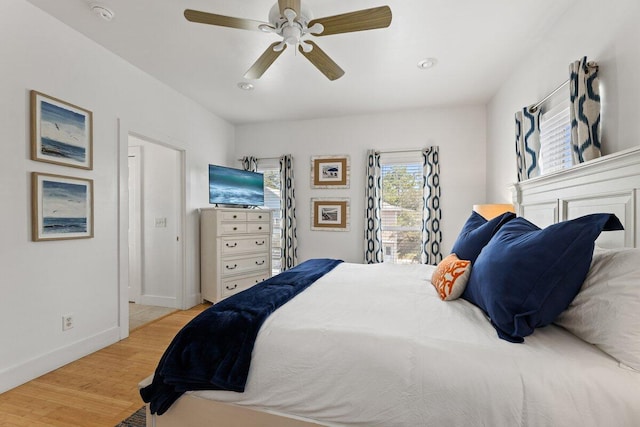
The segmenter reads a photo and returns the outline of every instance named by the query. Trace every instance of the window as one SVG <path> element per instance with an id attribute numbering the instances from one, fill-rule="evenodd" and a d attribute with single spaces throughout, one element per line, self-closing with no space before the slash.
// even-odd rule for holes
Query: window
<path id="1" fill-rule="evenodd" d="M 568 99 L 565 99 L 555 105 L 548 108 L 543 108 L 540 117 L 540 173 L 541 175 L 568 168 L 573 167 L 573 161 L 571 143 L 570 103 Z"/>
<path id="2" fill-rule="evenodd" d="M 381 153 L 382 202 L 381 215 L 382 242 L 384 250 L 384 262 L 406 264 L 420 262 L 423 184 L 421 155 L 418 151 L 414 153 Z"/>
<path id="3" fill-rule="evenodd" d="M 278 159 L 274 162 L 269 160 L 260 160 L 258 166 L 258 172 L 263 173 L 264 177 L 264 189 L 265 193 L 264 202 L 265 206 L 273 211 L 272 249 L 272 274 L 274 275 L 281 272 L 281 214 L 280 169 Z"/>

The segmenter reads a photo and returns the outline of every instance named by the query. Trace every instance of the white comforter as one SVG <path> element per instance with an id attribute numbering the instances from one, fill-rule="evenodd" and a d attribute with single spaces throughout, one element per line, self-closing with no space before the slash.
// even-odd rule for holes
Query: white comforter
<path id="1" fill-rule="evenodd" d="M 464 300 L 441 302 L 429 280 L 434 267 L 422 265 L 407 266 L 387 264 L 365 265 L 344 263 L 267 318 L 257 338 L 245 393 L 217 391 L 201 391 L 196 394 L 214 400 L 252 406 L 280 414 L 292 414 L 331 425 L 366 426 L 508 426 L 640 426 L 640 374 L 620 367 L 611 357 L 556 326 L 539 329 L 521 345 L 500 340 L 482 312 Z"/>

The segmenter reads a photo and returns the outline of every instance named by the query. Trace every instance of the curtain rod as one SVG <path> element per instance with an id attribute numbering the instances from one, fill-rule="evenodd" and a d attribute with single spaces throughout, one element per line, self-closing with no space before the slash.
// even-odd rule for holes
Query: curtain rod
<path id="1" fill-rule="evenodd" d="M 381 150 L 376 150 L 377 155 L 378 154 L 397 153 L 420 153 L 424 150 L 420 149 L 401 149 L 399 150 L 389 150 L 385 151 Z"/>
<path id="2" fill-rule="evenodd" d="M 269 157 L 255 158 L 258 160 L 277 160 L 281 159 L 282 156 L 278 156 L 280 157 Z M 242 162 L 243 160 L 243 158 L 240 158 L 236 160 Z"/>
<path id="3" fill-rule="evenodd" d="M 537 103 L 530 107 L 529 108 L 529 112 L 533 113 L 545 102 L 549 99 L 568 84 L 572 80 L 568 79 Z M 585 65 L 589 68 L 598 68 L 598 63 L 595 61 L 590 61 Z"/>
<path id="4" fill-rule="evenodd" d="M 538 108 L 548 100 L 554 95 L 562 89 L 568 84 L 570 83 L 570 79 L 568 79 L 537 103 L 530 107 L 529 108 L 529 112 L 532 113 L 536 112 Z"/>

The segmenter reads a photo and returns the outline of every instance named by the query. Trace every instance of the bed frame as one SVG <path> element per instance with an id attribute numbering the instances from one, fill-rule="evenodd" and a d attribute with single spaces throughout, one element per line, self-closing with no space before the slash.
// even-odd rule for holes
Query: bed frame
<path id="1" fill-rule="evenodd" d="M 603 212 L 616 214 L 626 230 L 602 233 L 596 244 L 604 248 L 621 247 L 637 247 L 639 240 L 639 225 L 637 216 L 640 206 L 638 195 L 640 191 L 640 146 L 596 159 L 579 165 L 567 170 L 523 181 L 512 186 L 513 201 L 518 215 L 526 218 L 541 228 L 557 222 L 572 219 L 586 214 Z"/>
<path id="2" fill-rule="evenodd" d="M 640 242 L 640 226 L 637 214 L 640 210 L 640 147 L 616 153 L 576 166 L 571 169 L 535 178 L 515 184 L 511 188 L 516 212 L 542 228 L 554 223 L 592 213 L 604 212 L 616 214 L 626 230 L 602 233 L 596 244 L 602 247 L 636 247 Z M 271 413 L 257 409 L 211 401 L 186 393 L 162 416 L 151 415 L 147 404 L 147 427 L 199 427 L 205 425 L 225 427 L 303 427 L 319 426 L 323 424 L 298 417 Z M 149 377 L 140 386 L 150 383 Z"/>

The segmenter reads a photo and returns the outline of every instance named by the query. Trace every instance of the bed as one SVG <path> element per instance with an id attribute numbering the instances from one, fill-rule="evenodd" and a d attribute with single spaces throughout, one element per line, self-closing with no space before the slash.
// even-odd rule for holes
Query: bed
<path id="1" fill-rule="evenodd" d="M 520 183 L 512 187 L 518 216 L 544 229 L 597 212 L 613 213 L 625 230 L 600 232 L 586 280 L 569 306 L 552 324 L 534 328 L 519 345 L 497 336 L 503 329 L 489 321 L 485 310 L 462 298 L 444 302 L 430 281 L 436 266 L 340 263 L 266 318 L 256 337 L 244 391 L 208 390 L 187 391 L 161 415 L 152 414 L 147 406 L 147 425 L 160 427 L 221 426 L 472 426 L 565 426 L 640 426 L 640 365 L 636 365 L 640 343 L 640 253 L 637 249 L 640 176 L 640 148 L 605 157 L 566 171 Z M 146 388 L 152 381 L 151 376 L 140 385 Z"/>

